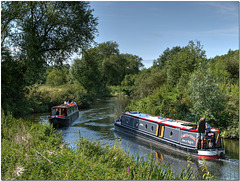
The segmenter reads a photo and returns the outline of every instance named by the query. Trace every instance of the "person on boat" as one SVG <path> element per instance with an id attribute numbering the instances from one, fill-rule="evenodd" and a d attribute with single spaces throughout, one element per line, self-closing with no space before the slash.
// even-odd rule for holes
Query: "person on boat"
<path id="1" fill-rule="evenodd" d="M 206 121 L 206 129 L 205 132 L 207 136 L 210 130 L 210 127 L 208 123 Z"/>
<path id="2" fill-rule="evenodd" d="M 57 110 L 56 113 L 56 115 L 59 115 L 59 110 Z"/>
<path id="3" fill-rule="evenodd" d="M 77 103 L 76 102 L 72 100 L 72 102 L 70 103 L 77 105 Z"/>
<path id="4" fill-rule="evenodd" d="M 64 104 L 67 104 L 68 103 L 66 99 L 64 102 Z"/>
<path id="5" fill-rule="evenodd" d="M 201 118 L 198 126 L 198 145 L 200 140 L 201 149 L 203 149 L 204 141 L 206 127 L 206 123 L 205 118 Z"/>

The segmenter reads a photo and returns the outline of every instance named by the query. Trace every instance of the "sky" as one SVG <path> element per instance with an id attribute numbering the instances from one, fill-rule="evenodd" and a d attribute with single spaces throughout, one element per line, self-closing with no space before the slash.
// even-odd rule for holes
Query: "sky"
<path id="1" fill-rule="evenodd" d="M 189 40 L 200 41 L 200 42 L 206 52 L 207 58 L 212 58 L 218 55 L 228 54 L 227 53 L 229 49 L 234 50 L 239 49 L 239 1 L 191 1 L 141 1 L 90 1 L 91 8 L 94 9 L 93 15 L 98 18 L 98 36 L 94 39 L 98 43 L 102 43 L 108 41 L 115 41 L 119 46 L 120 53 L 127 53 L 139 56 L 144 60 L 142 62 L 146 68 L 152 66 L 153 60 L 155 60 L 168 48 L 179 46 L 183 47 L 188 45 Z"/>

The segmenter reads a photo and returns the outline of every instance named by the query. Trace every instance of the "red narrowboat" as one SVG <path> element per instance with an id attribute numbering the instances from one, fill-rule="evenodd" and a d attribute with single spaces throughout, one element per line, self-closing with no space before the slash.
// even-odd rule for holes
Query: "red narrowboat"
<path id="1" fill-rule="evenodd" d="M 51 108 L 50 116 L 48 118 L 50 123 L 54 125 L 52 126 L 55 128 L 65 127 L 69 126 L 72 122 L 73 121 L 77 119 L 79 115 L 79 111 L 77 106 L 78 105 L 69 103 L 67 104 L 63 104 L 56 106 L 55 106 Z"/>

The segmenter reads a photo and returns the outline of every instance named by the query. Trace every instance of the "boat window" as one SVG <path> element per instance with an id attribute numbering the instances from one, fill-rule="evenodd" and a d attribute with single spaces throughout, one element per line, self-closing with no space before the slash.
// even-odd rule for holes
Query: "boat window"
<path id="1" fill-rule="evenodd" d="M 59 115 L 60 114 L 58 109 L 54 109 L 56 110 L 56 115 Z"/>
<path id="2" fill-rule="evenodd" d="M 171 130 L 170 135 L 171 138 L 173 136 L 173 132 Z"/>
<path id="3" fill-rule="evenodd" d="M 145 126 L 146 130 L 148 126 L 147 127 L 147 123 Z"/>
<path id="4" fill-rule="evenodd" d="M 151 131 L 155 130 L 154 129 L 153 125 L 151 128 Z"/>
<path id="5" fill-rule="evenodd" d="M 140 126 L 139 125 L 139 121 L 137 119 L 136 123 L 136 127 Z"/>

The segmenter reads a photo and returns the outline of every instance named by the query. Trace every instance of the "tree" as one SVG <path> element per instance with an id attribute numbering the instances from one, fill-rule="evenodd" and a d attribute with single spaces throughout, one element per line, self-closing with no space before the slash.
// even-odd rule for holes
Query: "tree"
<path id="1" fill-rule="evenodd" d="M 66 2 L 59 1 L 43 2 L 37 1 L 39 2 L 28 1 L 30 2 L 7 2 L 9 3 L 2 2 L 2 15 L 3 13 L 2 22 L 3 45 L 10 49 L 10 45 L 19 51 L 11 52 L 17 57 L 21 57 L 20 59 L 26 63 L 26 70 L 25 74 L 30 83 L 36 74 L 36 70 L 39 70 L 45 62 L 51 62 L 60 65 L 74 53 L 78 53 L 90 45 L 93 41 L 94 37 L 97 32 L 96 25 L 97 27 L 97 18 L 93 17 L 92 12 L 93 10 L 89 8 L 89 3 L 81 1 L 73 2 L 66 1 Z M 16 16 L 16 10 L 21 10 L 20 12 L 25 11 Z M 10 41 L 7 43 L 3 42 L 6 38 Z M 14 30 L 10 28 L 14 25 Z M 9 29 L 13 30 L 9 31 Z"/>
<path id="2" fill-rule="evenodd" d="M 53 69 L 49 72 L 49 73 L 46 80 L 46 84 L 54 86 L 57 86 L 62 85 L 67 83 L 67 72 L 65 68 L 58 67 Z"/>
<path id="3" fill-rule="evenodd" d="M 112 55 L 108 58 L 104 58 L 102 61 L 102 67 L 101 67 L 103 78 L 103 82 L 107 85 L 120 85 L 121 81 L 124 79 L 125 73 L 124 69 L 125 69 L 127 63 L 125 59 L 119 55 Z"/>
<path id="4" fill-rule="evenodd" d="M 96 49 L 91 49 L 89 50 L 84 52 L 82 58 L 75 59 L 70 71 L 73 76 L 86 90 L 89 95 L 90 93 L 92 97 L 98 96 L 103 93 L 106 88 L 105 89 L 105 84 L 102 83 L 102 75 L 99 70 L 99 63 L 97 54 L 95 53 Z"/>
<path id="5" fill-rule="evenodd" d="M 125 68 L 124 72 L 125 70 L 125 75 L 134 74 L 135 74 L 139 73 L 140 69 L 144 66 L 142 63 L 142 58 L 136 55 L 134 55 L 126 53 L 127 54 L 121 54 L 121 57 L 126 60 L 126 64 Z"/>
<path id="6" fill-rule="evenodd" d="M 219 75 L 221 76 L 221 73 L 224 78 L 229 77 L 227 78 L 231 80 L 232 83 L 236 83 L 239 79 L 239 50 L 234 50 L 236 51 L 229 50 L 227 54 L 225 55 L 213 57 L 215 58 L 212 61 L 215 63 L 212 65 L 216 66 L 214 68 L 217 74 L 218 73 L 219 73 L 218 71 L 220 71 L 220 73 Z"/>
<path id="7" fill-rule="evenodd" d="M 100 56 L 101 56 L 101 59 L 105 58 L 109 58 L 112 55 L 119 55 L 120 51 L 119 50 L 119 44 L 118 46 L 117 42 L 112 41 L 108 41 L 100 44 L 96 47 Z"/>
<path id="8" fill-rule="evenodd" d="M 226 106 L 226 97 L 224 93 L 219 87 L 217 78 L 215 77 L 214 76 L 209 68 L 206 68 L 206 65 L 202 65 L 203 68 L 199 69 L 191 75 L 189 84 L 189 88 L 188 90 L 190 94 L 190 98 L 192 106 L 190 110 L 194 116 L 195 120 L 195 121 L 200 119 L 201 117 L 205 117 L 211 122 L 213 126 L 219 126 L 222 124 L 221 121 L 221 115 L 224 110 Z"/>
<path id="9" fill-rule="evenodd" d="M 129 74 L 134 74 L 138 73 L 143 65 L 141 62 L 142 60 L 143 59 L 135 55 L 127 54 L 120 54 L 120 52 L 118 48 L 118 44 L 115 42 L 108 41 L 100 44 L 96 47 L 86 50 L 81 59 L 82 63 L 78 63 L 80 67 L 83 67 L 83 62 L 87 63 L 89 68 L 94 70 L 98 74 L 98 79 L 104 86 L 109 85 L 120 85 L 125 76 Z M 80 77 L 79 76 L 82 75 L 83 71 L 85 71 L 85 76 L 88 74 L 93 74 L 86 69 L 82 69 L 82 70 L 77 79 L 84 79 Z M 89 77 L 91 80 L 91 76 L 86 76 Z M 88 90 L 90 87 L 88 88 L 84 87 Z M 86 86 L 88 85 L 84 83 Z"/>
<path id="10" fill-rule="evenodd" d="M 188 45 L 175 53 L 170 55 L 168 60 L 166 63 L 167 79 L 168 83 L 174 86 L 177 85 L 178 82 L 182 75 L 183 77 L 184 75 L 184 79 L 188 80 L 188 78 L 191 74 L 192 72 L 198 68 L 198 64 L 206 61 L 206 57 L 205 52 L 199 41 L 197 41 L 196 46 L 193 41 L 189 41 Z"/>
<path id="11" fill-rule="evenodd" d="M 167 61 L 169 60 L 170 56 L 175 54 L 181 51 L 183 49 L 179 46 L 175 46 L 177 47 L 173 47 L 171 50 L 168 48 L 163 52 L 164 53 L 160 55 L 158 59 L 153 61 L 153 66 L 156 67 L 156 66 L 160 68 L 161 69 L 163 69 L 165 66 Z"/>
<path id="12" fill-rule="evenodd" d="M 27 101 L 24 98 L 25 92 L 24 88 L 26 84 L 24 79 L 24 75 L 23 75 L 25 67 L 24 67 L 22 62 L 16 61 L 14 61 L 10 55 L 9 51 L 3 48 L 2 49 L 2 57 L 1 70 L 2 68 L 1 75 L 1 91 L 2 95 L 1 98 L 2 100 L 1 105 L 5 112 L 10 111 L 11 111 L 15 117 L 19 117 L 20 116 L 28 113 L 27 105 L 28 105 Z M 24 105 L 26 106 L 21 106 Z"/>

